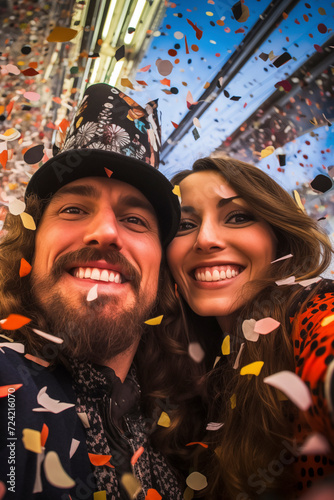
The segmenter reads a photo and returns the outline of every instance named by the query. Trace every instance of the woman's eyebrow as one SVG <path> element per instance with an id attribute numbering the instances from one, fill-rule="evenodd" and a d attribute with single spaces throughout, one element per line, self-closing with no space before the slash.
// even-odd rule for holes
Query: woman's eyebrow
<path id="1" fill-rule="evenodd" d="M 222 198 L 218 201 L 217 206 L 217 208 L 220 208 L 224 206 L 234 200 L 238 198 L 241 198 L 241 196 L 237 195 L 232 197 L 226 198 Z"/>

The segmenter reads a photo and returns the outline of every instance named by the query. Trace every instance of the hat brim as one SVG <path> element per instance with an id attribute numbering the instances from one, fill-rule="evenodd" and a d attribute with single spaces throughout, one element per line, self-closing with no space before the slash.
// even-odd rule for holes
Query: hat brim
<path id="1" fill-rule="evenodd" d="M 160 227 L 162 244 L 166 246 L 174 237 L 178 228 L 180 216 L 180 208 L 178 198 L 172 191 L 173 187 L 166 177 L 156 169 L 141 160 L 116 153 L 99 149 L 72 149 L 61 153 L 50 159 L 37 170 L 31 178 L 28 184 L 25 195 L 26 199 L 30 194 L 35 194 L 42 199 L 48 199 L 62 187 L 71 182 L 86 177 L 100 177 L 109 178 L 108 174 L 105 169 L 112 171 L 110 178 L 120 180 L 133 186 L 143 193 L 150 202 L 155 210 Z"/>

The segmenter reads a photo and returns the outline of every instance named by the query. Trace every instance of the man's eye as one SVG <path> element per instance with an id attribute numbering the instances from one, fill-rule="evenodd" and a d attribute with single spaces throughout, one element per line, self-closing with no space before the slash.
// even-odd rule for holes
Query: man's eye
<path id="1" fill-rule="evenodd" d="M 84 213 L 85 212 L 81 209 L 75 206 L 69 206 L 71 207 L 66 207 L 61 210 L 60 213 L 74 215 L 79 215 Z"/>
<path id="2" fill-rule="evenodd" d="M 147 227 L 147 223 L 142 219 L 138 217 L 134 216 L 130 216 L 122 220 L 129 223 L 137 225 Z"/>

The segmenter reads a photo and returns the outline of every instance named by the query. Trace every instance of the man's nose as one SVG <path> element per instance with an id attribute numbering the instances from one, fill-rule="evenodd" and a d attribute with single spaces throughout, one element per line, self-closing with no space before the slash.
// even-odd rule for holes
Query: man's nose
<path id="1" fill-rule="evenodd" d="M 201 225 L 197 234 L 197 237 L 194 246 L 195 250 L 201 252 L 201 251 L 206 252 L 212 253 L 224 249 L 226 246 L 226 242 L 224 236 L 224 228 L 216 220 L 207 219 L 202 221 Z"/>
<path id="2" fill-rule="evenodd" d="M 123 247 L 120 233 L 120 229 L 118 221 L 113 210 L 109 208 L 108 209 L 99 211 L 90 221 L 87 227 L 83 240 L 85 245 L 92 246 L 96 246 L 108 248 L 112 245 L 119 250 Z"/>

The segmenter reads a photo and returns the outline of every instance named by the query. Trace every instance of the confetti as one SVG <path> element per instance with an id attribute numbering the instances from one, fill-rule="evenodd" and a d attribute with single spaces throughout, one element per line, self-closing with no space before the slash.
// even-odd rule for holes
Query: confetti
<path id="1" fill-rule="evenodd" d="M 294 190 L 293 193 L 296 203 L 300 209 L 304 212 L 305 212 L 305 210 L 304 205 L 303 205 L 299 194 L 298 191 Z"/>
<path id="2" fill-rule="evenodd" d="M 224 424 L 222 423 L 211 422 L 207 424 L 206 429 L 206 430 L 211 431 L 215 431 L 220 429 Z"/>
<path id="3" fill-rule="evenodd" d="M 201 126 L 200 122 L 198 118 L 194 117 L 193 119 L 193 123 L 195 127 L 200 128 L 201 128 Z"/>
<path id="4" fill-rule="evenodd" d="M 24 258 L 21 258 L 20 264 L 19 275 L 21 277 L 27 276 L 31 271 L 32 267 Z"/>
<path id="5" fill-rule="evenodd" d="M 158 421 L 157 424 L 163 427 L 167 427 L 166 428 L 170 427 L 170 423 L 171 424 L 169 415 L 165 412 L 163 411 L 160 416 Z"/>
<path id="6" fill-rule="evenodd" d="M 26 209 L 26 204 L 22 201 L 18 199 L 15 199 L 11 201 L 8 206 L 9 212 L 13 215 L 18 215 L 25 211 L 25 207 Z"/>
<path id="7" fill-rule="evenodd" d="M 272 386 L 281 391 L 300 409 L 304 411 L 308 409 L 312 405 L 312 400 L 310 392 L 308 388 L 301 378 L 293 372 L 289 371 L 282 371 L 264 378 L 264 382 Z"/>
<path id="8" fill-rule="evenodd" d="M 296 284 L 295 277 L 296 276 L 290 276 L 290 277 L 280 280 L 279 280 L 275 282 L 277 286 L 289 285 L 293 285 Z"/>
<path id="9" fill-rule="evenodd" d="M 293 254 L 288 254 L 284 256 L 277 259 L 273 261 L 271 261 L 271 264 L 293 257 Z"/>
<path id="10" fill-rule="evenodd" d="M 10 385 L 0 386 L 0 398 L 4 397 L 8 397 L 8 393 L 12 393 L 19 389 L 24 384 L 12 384 Z"/>
<path id="11" fill-rule="evenodd" d="M 263 361 L 258 361 L 251 363 L 241 368 L 240 373 L 240 375 L 253 375 L 258 376 L 260 373 L 264 363 Z"/>
<path id="12" fill-rule="evenodd" d="M 74 480 L 66 473 L 61 464 L 58 454 L 54 451 L 49 451 L 46 455 L 43 463 L 45 475 L 49 483 L 56 487 L 61 488 L 73 488 L 76 484 Z"/>
<path id="13" fill-rule="evenodd" d="M 260 335 L 254 332 L 254 328 L 256 323 L 256 319 L 250 319 L 248 320 L 244 320 L 242 324 L 242 330 L 245 338 L 250 341 L 255 342 L 258 340 L 259 336 Z"/>
<path id="14" fill-rule="evenodd" d="M 42 428 L 41 435 L 41 446 L 44 447 L 46 443 L 49 433 L 49 429 L 47 425 L 44 423 Z"/>
<path id="15" fill-rule="evenodd" d="M 199 363 L 204 359 L 205 355 L 205 353 L 203 349 L 199 343 L 197 342 L 190 342 L 188 348 L 188 353 L 191 358 L 197 363 Z"/>
<path id="16" fill-rule="evenodd" d="M 331 447 L 326 437 L 319 433 L 313 433 L 308 436 L 303 444 L 299 449 L 299 455 L 328 455 L 331 451 Z"/>
<path id="17" fill-rule="evenodd" d="M 329 315 L 331 316 L 325 316 L 327 317 L 323 319 L 320 324 L 322 325 L 320 326 L 326 326 L 333 322 L 334 320 L 334 314 Z"/>
<path id="18" fill-rule="evenodd" d="M 103 455 L 88 453 L 89 459 L 91 463 L 95 466 L 100 466 L 107 465 L 111 458 L 111 455 Z"/>
<path id="19" fill-rule="evenodd" d="M 310 185 L 313 190 L 318 193 L 324 193 L 330 190 L 333 186 L 333 182 L 331 178 L 322 174 L 318 174 L 310 183 Z"/>
<path id="20" fill-rule="evenodd" d="M 70 449 L 69 456 L 71 459 L 73 455 L 74 455 L 80 444 L 80 441 L 76 439 L 72 438 Z"/>
<path id="21" fill-rule="evenodd" d="M 104 169 L 108 177 L 110 178 L 113 173 L 114 172 L 109 169 L 105 167 L 104 168 Z"/>
<path id="22" fill-rule="evenodd" d="M 107 497 L 106 490 L 101 490 L 103 491 L 94 492 L 93 496 L 93 500 L 107 500 Z"/>
<path id="23" fill-rule="evenodd" d="M 240 347 L 239 351 L 235 360 L 235 362 L 233 366 L 233 369 L 238 369 L 240 361 L 240 358 L 245 345 L 245 343 L 242 343 L 240 346 Z"/>
<path id="24" fill-rule="evenodd" d="M 132 474 L 130 473 L 126 473 L 122 475 L 121 480 L 122 485 L 123 485 L 127 492 L 130 499 L 136 498 L 136 496 L 141 492 L 142 488 L 140 481 Z"/>
<path id="25" fill-rule="evenodd" d="M 275 148 L 273 146 L 269 146 L 265 148 L 266 149 L 261 150 L 261 158 L 265 158 L 270 155 L 275 151 Z"/>
<path id="26" fill-rule="evenodd" d="M 190 442 L 192 443 L 187 443 L 186 446 L 200 445 L 201 446 L 205 448 L 208 448 L 208 445 L 204 443 L 200 442 Z"/>
<path id="27" fill-rule="evenodd" d="M 221 350 L 223 355 L 229 355 L 230 353 L 230 337 L 228 334 L 224 339 L 222 343 Z"/>
<path id="28" fill-rule="evenodd" d="M 63 343 L 63 339 L 60 338 L 48 333 L 44 332 L 40 330 L 36 329 L 33 328 L 32 331 L 33 331 L 38 335 L 50 341 L 58 344 L 62 344 Z"/>
<path id="29" fill-rule="evenodd" d="M 176 196 L 181 197 L 181 193 L 179 185 L 175 185 L 172 191 Z"/>
<path id="30" fill-rule="evenodd" d="M 42 143 L 41 145 L 37 145 L 30 148 L 25 152 L 23 157 L 25 162 L 30 165 L 31 163 L 31 165 L 35 164 L 39 162 L 43 159 L 44 151 L 44 146 Z"/>
<path id="31" fill-rule="evenodd" d="M 21 213 L 20 214 L 20 215 L 23 225 L 26 229 L 32 230 L 36 230 L 36 226 L 34 220 L 31 215 L 30 215 L 25 212 Z"/>
<path id="32" fill-rule="evenodd" d="M 133 90 L 134 90 L 133 84 L 131 82 L 128 78 L 121 78 L 121 85 L 124 87 L 129 88 Z"/>
<path id="33" fill-rule="evenodd" d="M 143 453 L 145 450 L 143 446 L 140 446 L 132 456 L 130 461 L 131 465 L 133 465 L 137 462 L 139 458 Z"/>
<path id="34" fill-rule="evenodd" d="M 257 321 L 254 326 L 254 332 L 263 335 L 265 335 L 273 331 L 279 327 L 280 326 L 280 322 L 279 322 L 274 319 L 270 317 L 267 317 Z"/>
<path id="35" fill-rule="evenodd" d="M 30 91 L 26 92 L 22 95 L 28 100 L 33 101 L 38 101 L 40 99 L 41 95 L 35 92 L 28 92 Z"/>
<path id="36" fill-rule="evenodd" d="M 157 69 L 158 67 L 158 72 L 163 76 L 167 76 L 172 72 L 173 68 L 173 64 L 168 60 L 163 60 L 159 59 L 156 61 Z"/>
<path id="37" fill-rule="evenodd" d="M 85 429 L 86 428 L 90 428 L 90 424 L 89 423 L 87 414 L 83 412 L 78 412 L 77 414 L 81 421 Z"/>
<path id="38" fill-rule="evenodd" d="M 314 278 L 313 278 L 296 282 L 297 284 L 302 286 L 307 287 L 312 284 L 315 283 L 319 282 L 322 278 L 319 276 Z"/>
<path id="39" fill-rule="evenodd" d="M 2 329 L 9 330 L 15 330 L 20 328 L 29 323 L 31 320 L 24 316 L 15 314 L 11 314 L 5 319 L 0 321 L 0 325 Z"/>
<path id="40" fill-rule="evenodd" d="M 98 296 L 98 285 L 96 284 L 90 289 L 87 295 L 86 301 L 87 300 L 89 302 L 96 300 Z"/>
<path id="41" fill-rule="evenodd" d="M 3 343 L 0 343 L 0 349 L 6 347 L 10 349 L 16 351 L 14 352 L 24 353 L 25 349 L 24 345 L 22 343 L 12 342 L 7 342 Z"/>
<path id="42" fill-rule="evenodd" d="M 75 406 L 74 404 L 70 403 L 61 402 L 52 398 L 46 393 L 47 389 L 47 385 L 41 389 L 37 395 L 37 402 L 42 408 L 34 408 L 33 411 L 40 412 L 50 412 L 56 414 L 60 413 L 70 408 Z"/>
<path id="43" fill-rule="evenodd" d="M 23 437 L 22 438 L 23 444 L 26 449 L 35 453 L 40 453 L 42 452 L 41 441 L 41 433 L 38 431 L 32 429 L 26 428 L 22 430 Z"/>
<path id="44" fill-rule="evenodd" d="M 199 41 L 202 37 L 203 33 L 203 31 L 198 28 L 191 20 L 187 19 L 186 19 L 189 25 L 194 29 L 196 34 L 196 37 Z"/>
<path id="45" fill-rule="evenodd" d="M 198 472 L 194 471 L 196 472 L 192 472 L 186 479 L 186 482 L 187 486 L 193 490 L 198 491 L 204 489 L 208 485 L 206 477 L 202 474 Z"/>
<path id="46" fill-rule="evenodd" d="M 183 500 L 192 500 L 194 496 L 194 492 L 190 487 L 189 489 L 188 485 L 184 491 L 183 496 Z"/>
<path id="47" fill-rule="evenodd" d="M 6 166 L 8 159 L 8 152 L 7 150 L 3 150 L 0 154 L 0 163 L 3 167 L 5 170 Z"/>
<path id="48" fill-rule="evenodd" d="M 138 70 L 138 72 L 147 72 L 151 67 L 151 65 L 148 65 Z"/>
<path id="49" fill-rule="evenodd" d="M 145 500 L 162 500 L 162 497 L 155 489 L 151 488 L 149 489 L 148 489 L 146 497 L 145 495 Z"/>
<path id="50" fill-rule="evenodd" d="M 236 405 L 236 394 L 233 394 L 230 399 L 231 407 L 232 410 L 235 409 Z"/>
<path id="51" fill-rule="evenodd" d="M 56 42 L 64 42 L 72 40 L 78 33 L 78 31 L 70 28 L 56 26 L 50 33 L 47 38 L 47 41 L 51 43 Z"/>
<path id="52" fill-rule="evenodd" d="M 161 316 L 158 316 L 154 318 L 148 320 L 144 322 L 145 324 L 150 325 L 157 325 L 161 324 L 163 317 L 163 315 L 159 315 Z"/>
<path id="53" fill-rule="evenodd" d="M 117 49 L 115 53 L 115 57 L 116 61 L 118 61 L 124 57 L 125 55 L 125 46 L 123 45 Z"/>
<path id="54" fill-rule="evenodd" d="M 24 357 L 31 361 L 32 361 L 37 364 L 44 367 L 48 367 L 50 364 L 49 362 L 43 359 L 33 355 L 29 354 L 25 354 L 25 356 Z"/>

